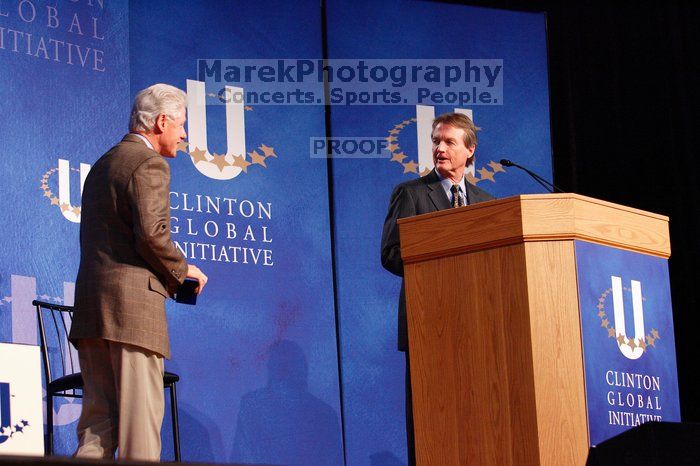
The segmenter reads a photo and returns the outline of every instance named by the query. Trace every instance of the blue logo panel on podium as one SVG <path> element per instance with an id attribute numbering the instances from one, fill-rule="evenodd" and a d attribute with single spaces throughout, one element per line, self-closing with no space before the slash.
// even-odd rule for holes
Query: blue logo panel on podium
<path id="1" fill-rule="evenodd" d="M 645 422 L 654 421 L 680 421 L 680 414 L 672 312 L 667 260 L 660 258 L 585 242 L 575 241 L 577 265 L 590 443 L 594 445 Z"/>

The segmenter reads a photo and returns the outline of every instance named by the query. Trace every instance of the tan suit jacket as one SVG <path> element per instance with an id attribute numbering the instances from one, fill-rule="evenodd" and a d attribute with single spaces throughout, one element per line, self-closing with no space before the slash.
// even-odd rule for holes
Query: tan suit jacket
<path id="1" fill-rule="evenodd" d="M 186 260 L 173 244 L 170 237 L 169 166 L 161 155 L 147 147 L 141 139 L 134 135 L 126 135 L 120 143 L 105 154 L 94 164 L 84 184 L 81 213 L 80 241 L 81 257 L 75 292 L 75 312 L 70 337 L 71 341 L 78 344 L 81 338 L 97 338 L 135 345 L 169 358 L 170 350 L 164 302 L 185 279 L 187 271 Z"/>

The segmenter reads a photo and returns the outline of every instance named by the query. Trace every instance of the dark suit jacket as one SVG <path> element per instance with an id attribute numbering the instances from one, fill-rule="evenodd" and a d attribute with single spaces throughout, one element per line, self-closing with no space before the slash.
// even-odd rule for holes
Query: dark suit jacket
<path id="1" fill-rule="evenodd" d="M 403 277 L 403 262 L 401 258 L 398 219 L 451 208 L 451 203 L 445 192 L 434 169 L 426 176 L 397 185 L 392 193 L 388 212 L 384 224 L 381 243 L 381 259 L 383 267 L 395 275 Z M 408 335 L 404 283 L 402 283 L 398 309 L 398 348 L 402 351 L 408 351 Z M 472 204 L 493 199 L 491 195 L 467 182 L 467 203 Z"/>
<path id="2" fill-rule="evenodd" d="M 166 357 L 170 357 L 170 350 L 164 301 L 187 276 L 187 263 L 180 251 L 175 248 L 170 238 L 169 166 L 162 156 L 147 147 L 141 139 L 134 135 L 126 135 L 120 143 L 105 154 L 94 164 L 84 184 L 81 213 L 80 240 L 81 257 L 75 292 L 75 313 L 70 335 L 71 342 L 78 343 L 80 338 L 99 338 L 138 346 Z"/>

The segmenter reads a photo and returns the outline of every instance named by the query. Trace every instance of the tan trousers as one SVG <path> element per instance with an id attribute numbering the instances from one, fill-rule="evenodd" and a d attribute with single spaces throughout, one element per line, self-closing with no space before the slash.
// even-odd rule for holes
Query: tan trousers
<path id="1" fill-rule="evenodd" d="M 77 429 L 79 444 L 74 456 L 82 458 L 113 458 L 118 446 L 118 459 L 149 461 L 159 461 L 161 452 L 160 432 L 164 413 L 164 401 L 163 382 L 164 362 L 161 356 L 136 346 L 98 339 L 84 339 L 79 341 L 79 359 L 84 382 L 82 410 Z"/>

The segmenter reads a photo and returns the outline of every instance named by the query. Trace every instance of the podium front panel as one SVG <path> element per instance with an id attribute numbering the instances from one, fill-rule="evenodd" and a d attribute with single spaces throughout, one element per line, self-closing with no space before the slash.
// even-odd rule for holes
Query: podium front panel
<path id="1" fill-rule="evenodd" d="M 680 412 L 673 323 L 668 268 L 666 259 L 581 241 L 575 241 L 576 254 L 589 432 L 591 445 L 595 445 L 642 423 L 650 421 L 680 421 Z"/>

